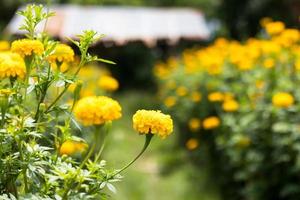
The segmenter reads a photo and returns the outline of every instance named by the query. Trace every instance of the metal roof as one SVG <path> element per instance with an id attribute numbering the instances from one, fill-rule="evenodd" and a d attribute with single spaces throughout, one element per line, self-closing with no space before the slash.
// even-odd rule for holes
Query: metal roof
<path id="1" fill-rule="evenodd" d="M 66 37 L 74 37 L 82 32 L 82 30 L 91 29 L 106 35 L 103 41 L 112 41 L 118 44 L 123 44 L 130 41 L 140 40 L 149 45 L 154 45 L 158 39 L 165 39 L 175 43 L 181 38 L 199 40 L 207 40 L 210 34 L 207 24 L 202 13 L 193 9 L 183 8 L 160 8 L 138 7 L 124 7 L 90 6 L 66 5 L 57 5 L 49 8 L 52 11 L 56 12 L 56 16 L 52 17 L 47 23 L 46 31 L 51 35 L 62 39 Z M 23 19 L 20 15 L 15 15 L 5 30 L 11 34 L 21 34 L 25 33 L 18 29 Z M 38 27 L 38 31 L 43 30 L 44 24 L 42 24 Z"/>

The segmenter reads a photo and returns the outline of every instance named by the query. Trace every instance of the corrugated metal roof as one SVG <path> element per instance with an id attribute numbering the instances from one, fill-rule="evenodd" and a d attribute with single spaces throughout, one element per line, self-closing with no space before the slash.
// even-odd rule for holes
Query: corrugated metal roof
<path id="1" fill-rule="evenodd" d="M 165 39 L 174 42 L 178 41 L 180 38 L 200 40 L 208 39 L 210 34 L 206 22 L 202 13 L 192 9 L 183 8 L 177 9 L 134 7 L 112 7 L 65 5 L 59 5 L 50 7 L 50 10 L 56 12 L 56 16 L 51 18 L 47 24 L 46 31 L 52 35 L 63 39 L 65 37 L 73 37 L 78 34 L 87 29 L 92 29 L 107 36 L 103 39 L 109 41 L 113 41 L 119 44 L 123 44 L 129 41 L 141 40 L 150 45 L 153 45 L 159 39 Z M 5 30 L 12 34 L 22 34 L 23 32 L 17 29 L 22 21 L 22 16 L 15 15 Z M 42 24 L 38 27 L 38 31 L 43 30 L 44 25 Z"/>

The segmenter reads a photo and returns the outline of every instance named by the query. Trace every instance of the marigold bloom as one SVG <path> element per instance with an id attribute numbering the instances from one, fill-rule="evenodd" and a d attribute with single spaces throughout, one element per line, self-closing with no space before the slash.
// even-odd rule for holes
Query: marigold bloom
<path id="1" fill-rule="evenodd" d="M 294 101 L 294 97 L 290 94 L 285 92 L 279 92 L 275 94 L 272 98 L 272 102 L 275 107 L 283 108 L 287 108 L 292 105 L 293 105 Z"/>
<path id="2" fill-rule="evenodd" d="M 191 95 L 191 99 L 193 102 L 197 102 L 201 101 L 202 96 L 200 95 L 202 94 L 196 91 L 194 93 L 193 91 Z"/>
<path id="3" fill-rule="evenodd" d="M 193 132 L 195 132 L 200 129 L 201 125 L 201 120 L 197 118 L 194 118 L 190 119 L 188 123 L 189 129 Z"/>
<path id="4" fill-rule="evenodd" d="M 50 63 L 59 62 L 70 62 L 74 61 L 74 53 L 73 49 L 69 46 L 65 44 L 57 44 L 54 50 L 53 54 L 52 54 L 47 58 Z"/>
<path id="5" fill-rule="evenodd" d="M 77 102 L 74 109 L 74 113 L 77 119 L 82 123 L 87 126 L 90 125 L 100 125 L 105 123 L 106 122 L 118 119 L 121 117 L 121 107 L 118 102 L 108 97 L 104 96 L 89 96 L 81 99 Z"/>
<path id="6" fill-rule="evenodd" d="M 69 70 L 70 66 L 70 64 L 65 62 L 64 62 L 59 66 L 59 70 L 62 72 L 67 72 L 65 71 Z M 51 68 L 54 70 L 58 70 L 58 67 L 56 62 L 52 62 L 51 64 Z"/>
<path id="7" fill-rule="evenodd" d="M 61 146 L 60 149 L 60 154 L 63 155 L 71 155 L 76 153 L 85 151 L 88 146 L 88 145 L 82 142 L 78 142 L 70 140 L 65 141 Z"/>
<path id="8" fill-rule="evenodd" d="M 220 119 L 218 117 L 212 116 L 213 117 L 209 117 L 203 120 L 203 128 L 208 130 L 211 129 L 217 128 L 220 124 Z"/>
<path id="9" fill-rule="evenodd" d="M 224 97 L 224 95 L 220 92 L 212 92 L 214 93 L 210 93 L 208 96 L 208 100 L 212 102 L 218 102 L 223 101 Z"/>
<path id="10" fill-rule="evenodd" d="M 276 22 L 270 22 L 265 25 L 265 28 L 268 34 L 273 35 L 275 35 L 281 33 L 285 28 L 285 27 L 284 23 L 283 23 L 279 21 L 274 21 Z"/>
<path id="11" fill-rule="evenodd" d="M 5 41 L 0 41 L 0 51 L 8 51 L 10 49 L 10 45 L 9 42 Z"/>
<path id="12" fill-rule="evenodd" d="M 187 88 L 183 86 L 181 86 L 176 89 L 176 94 L 179 96 L 186 96 L 188 92 Z"/>
<path id="13" fill-rule="evenodd" d="M 172 120 L 170 115 L 167 115 L 160 112 L 162 111 L 148 110 L 138 110 L 133 116 L 133 128 L 141 134 L 156 134 L 160 136 L 161 138 L 165 138 L 172 133 L 173 129 L 173 120 Z"/>
<path id="14" fill-rule="evenodd" d="M 0 89 L 0 96 L 8 96 L 12 94 L 14 94 L 14 92 L 10 89 Z"/>
<path id="15" fill-rule="evenodd" d="M 229 112 L 233 112 L 237 110 L 238 110 L 239 106 L 238 102 L 232 99 L 233 100 L 228 100 L 223 103 L 222 107 L 224 111 Z"/>
<path id="16" fill-rule="evenodd" d="M 170 96 L 168 97 L 164 100 L 165 107 L 166 105 L 168 108 L 173 107 L 176 103 L 177 99 L 173 96 Z"/>
<path id="17" fill-rule="evenodd" d="M 274 59 L 270 58 L 268 58 L 264 60 L 263 65 L 264 67 L 269 69 L 274 67 L 275 63 Z"/>
<path id="18" fill-rule="evenodd" d="M 23 57 L 25 56 L 29 56 L 33 54 L 41 55 L 42 54 L 44 50 L 44 46 L 42 42 L 38 40 L 24 39 L 19 39 L 21 40 L 17 40 L 12 43 L 11 50 L 12 52 L 17 53 Z"/>
<path id="19" fill-rule="evenodd" d="M 199 143 L 197 139 L 192 138 L 190 139 L 186 142 L 186 147 L 188 150 L 192 150 L 196 149 L 199 145 Z"/>
<path id="20" fill-rule="evenodd" d="M 118 81 L 116 79 L 111 76 L 107 75 L 103 75 L 103 77 L 102 75 L 98 81 L 98 86 L 102 89 L 108 91 L 114 91 L 118 89 L 119 85 Z"/>
<path id="21" fill-rule="evenodd" d="M 18 77 L 22 78 L 25 76 L 26 72 L 25 62 L 19 54 L 8 52 L 2 52 L 4 53 L 0 53 L 0 78 Z"/>
<path id="22" fill-rule="evenodd" d="M 272 22 L 272 19 L 268 17 L 265 17 L 260 20 L 260 24 L 263 28 L 264 27 L 269 23 Z"/>

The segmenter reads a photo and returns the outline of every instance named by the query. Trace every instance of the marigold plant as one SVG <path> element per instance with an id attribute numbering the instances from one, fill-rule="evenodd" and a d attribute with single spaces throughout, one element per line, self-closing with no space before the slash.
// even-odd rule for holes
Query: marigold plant
<path id="1" fill-rule="evenodd" d="M 43 6 L 33 5 L 28 5 L 25 10 L 17 12 L 24 17 L 24 22 L 19 29 L 26 31 L 26 38 L 14 41 L 9 50 L 9 43 L 0 42 L 0 67 L 0 108 L 1 112 L 0 129 L 0 199 L 55 199 L 59 200 L 76 199 L 108 199 L 108 191 L 117 192 L 114 183 L 122 179 L 121 173 L 136 161 L 143 153 L 149 145 L 152 137 L 145 136 L 145 144 L 140 153 L 131 161 L 123 167 L 119 169 L 108 168 L 102 157 L 102 153 L 105 147 L 113 121 L 121 117 L 121 107 L 118 101 L 106 96 L 91 92 L 91 95 L 83 95 L 82 91 L 86 90 L 87 72 L 98 77 L 98 67 L 90 69 L 87 65 L 103 62 L 110 64 L 115 64 L 88 53 L 90 45 L 102 38 L 95 31 L 89 30 L 85 31 L 75 39 L 69 39 L 71 44 L 67 45 L 49 38 L 46 33 L 36 33 L 35 29 L 40 22 L 54 15 L 54 13 L 46 12 Z M 169 135 L 173 130 L 171 117 L 159 113 L 152 123 L 156 122 L 149 132 L 157 134 L 162 137 Z M 146 119 L 142 115 L 138 122 L 134 120 L 134 127 L 146 126 L 144 119 L 150 120 L 151 116 L 146 114 Z M 77 48 L 79 55 L 75 56 L 73 47 Z M 116 81 L 110 88 L 116 89 Z M 97 81 L 91 81 L 97 86 Z"/>

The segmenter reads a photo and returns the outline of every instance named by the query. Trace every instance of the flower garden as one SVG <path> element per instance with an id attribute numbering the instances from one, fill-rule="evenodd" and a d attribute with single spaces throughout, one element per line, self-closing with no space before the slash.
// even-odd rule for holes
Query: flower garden
<path id="1" fill-rule="evenodd" d="M 298 89 L 299 80 L 300 48 L 299 44 L 300 34 L 299 30 L 286 28 L 282 22 L 263 20 L 262 24 L 264 29 L 260 37 L 251 38 L 244 42 L 231 41 L 224 38 L 219 38 L 211 45 L 205 48 L 187 50 L 178 58 L 171 58 L 165 63 L 159 63 L 153 68 L 159 82 L 159 91 L 158 96 L 163 104 L 162 109 L 170 112 L 179 128 L 180 137 L 178 144 L 192 151 L 192 158 L 196 159 L 201 154 L 206 153 L 212 166 L 214 176 L 219 177 L 215 180 L 220 186 L 225 199 L 297 199 L 299 195 L 299 149 L 299 107 L 298 103 L 300 96 Z"/>
<path id="2" fill-rule="evenodd" d="M 195 178 L 191 184 L 196 188 L 208 184 L 214 184 L 213 193 L 218 193 L 217 197 L 208 197 L 195 191 L 191 198 L 186 191 L 182 192 L 187 199 L 205 199 L 257 200 L 264 199 L 299 200 L 300 190 L 300 93 L 297 87 L 300 83 L 300 30 L 286 27 L 285 23 L 267 18 L 261 20 L 261 30 L 257 36 L 243 41 L 237 41 L 219 37 L 207 46 L 185 49 L 180 55 L 171 57 L 164 61 L 158 61 L 153 68 L 153 74 L 158 89 L 156 96 L 141 94 L 133 97 L 135 106 L 119 101 L 118 89 L 121 85 L 107 66 L 115 66 L 114 62 L 90 53 L 90 47 L 104 37 L 93 30 L 82 30 L 82 34 L 75 39 L 68 38 L 68 43 L 55 40 L 45 33 L 36 32 L 37 26 L 43 21 L 53 17 L 56 13 L 48 12 L 41 5 L 28 5 L 26 9 L 18 12 L 23 18 L 23 25 L 19 28 L 27 33 L 19 39 L 0 42 L 0 104 L 1 114 L 0 127 L 0 199 L 46 199 L 66 200 L 77 199 L 113 199 L 119 184 L 126 184 L 135 179 L 134 187 L 138 187 L 144 179 L 140 176 L 134 177 L 135 171 L 126 172 L 135 166 L 152 147 L 153 138 L 158 138 L 153 146 L 163 146 L 157 153 L 165 156 L 157 168 L 148 163 L 150 169 L 164 178 L 163 174 L 172 173 L 176 168 L 184 165 L 194 169 L 193 173 L 208 174 L 208 177 Z M 137 146 L 138 151 L 128 152 L 119 144 L 124 143 L 128 146 L 134 146 L 125 139 L 129 137 L 143 137 L 144 143 Z M 193 179 L 192 174 L 184 183 L 184 178 L 175 178 L 165 184 L 180 187 Z M 118 145 L 111 142 L 119 130 L 124 132 L 128 129 L 136 134 L 122 136 Z M 147 158 L 140 163 L 143 168 L 147 168 Z M 122 161 L 121 165 L 116 166 L 114 160 Z M 132 197 L 132 199 L 147 199 L 144 197 Z M 131 97 L 125 92 L 127 100 Z M 114 148 L 118 151 L 113 156 Z M 129 155 L 125 158 L 121 157 L 125 154 Z M 152 99 L 149 104 L 146 99 Z"/>

